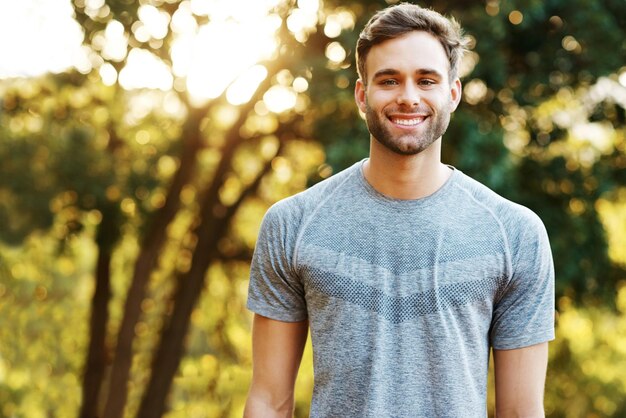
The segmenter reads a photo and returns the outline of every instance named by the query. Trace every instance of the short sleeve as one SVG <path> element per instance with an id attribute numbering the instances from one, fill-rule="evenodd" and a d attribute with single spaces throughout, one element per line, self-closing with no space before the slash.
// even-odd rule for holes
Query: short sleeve
<path id="1" fill-rule="evenodd" d="M 509 244 L 511 249 L 511 273 L 508 283 L 502 291 L 495 305 L 490 334 L 491 345 L 495 349 L 514 349 L 554 340 L 554 272 L 553 261 L 547 233 L 541 220 L 533 213 L 528 211 L 526 216 L 516 222 L 520 232 L 511 236 Z"/>
<path id="2" fill-rule="evenodd" d="M 251 265 L 248 298 L 247 305 L 248 309 L 260 315 L 284 322 L 295 322 L 305 320 L 307 316 L 306 305 L 302 283 L 290 263 L 297 232 L 297 226 L 287 211 L 289 207 L 285 205 L 278 206 L 274 205 L 266 214 L 262 222 Z"/>

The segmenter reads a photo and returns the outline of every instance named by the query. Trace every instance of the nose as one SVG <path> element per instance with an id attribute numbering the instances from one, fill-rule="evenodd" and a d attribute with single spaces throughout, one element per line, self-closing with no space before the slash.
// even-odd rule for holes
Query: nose
<path id="1" fill-rule="evenodd" d="M 418 88 L 412 83 L 406 83 L 399 93 L 399 94 L 396 100 L 397 104 L 401 105 L 410 106 L 415 106 L 419 105 L 421 100 Z"/>

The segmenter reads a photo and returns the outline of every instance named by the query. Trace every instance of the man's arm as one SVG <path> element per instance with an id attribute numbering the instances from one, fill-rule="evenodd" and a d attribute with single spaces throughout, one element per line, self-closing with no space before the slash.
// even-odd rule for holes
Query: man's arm
<path id="1" fill-rule="evenodd" d="M 292 417 L 294 404 L 294 386 L 303 351 L 307 336 L 308 326 L 308 321 L 289 323 L 274 320 L 255 314 L 253 326 L 253 373 L 252 382 L 244 413 L 244 418 L 264 417 L 262 418 Z"/>
<path id="2" fill-rule="evenodd" d="M 507 350 L 494 350 L 494 361 L 496 396 L 496 418 L 518 417 L 531 418 L 543 418 L 545 414 L 543 404 L 543 398 L 548 359 L 548 342 L 522 348 Z"/>

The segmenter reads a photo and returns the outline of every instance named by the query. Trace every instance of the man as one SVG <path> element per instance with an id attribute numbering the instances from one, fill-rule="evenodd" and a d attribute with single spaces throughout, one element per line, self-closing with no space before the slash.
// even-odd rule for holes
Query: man
<path id="1" fill-rule="evenodd" d="M 309 326 L 313 345 L 315 379 L 310 417 L 485 417 L 488 364 L 491 348 L 494 353 L 497 417 L 543 417 L 543 393 L 547 362 L 547 342 L 554 338 L 554 274 L 547 234 L 539 218 L 529 210 L 504 199 L 452 167 L 440 163 L 441 138 L 462 96 L 458 70 L 465 43 L 457 22 L 415 5 L 401 4 L 378 12 L 363 29 L 357 44 L 358 74 L 354 97 L 371 133 L 370 157 L 302 193 L 275 204 L 264 217 L 252 265 L 248 307 L 256 313 L 253 328 L 253 380 L 245 413 L 246 417 L 291 417 L 294 385 Z"/>

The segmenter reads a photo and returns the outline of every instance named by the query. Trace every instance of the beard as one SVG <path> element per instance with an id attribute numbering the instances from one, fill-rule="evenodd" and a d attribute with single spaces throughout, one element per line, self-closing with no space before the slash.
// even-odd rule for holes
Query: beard
<path id="1" fill-rule="evenodd" d="M 369 130 L 374 139 L 391 151 L 401 155 L 415 155 L 425 150 L 444 134 L 448 127 L 450 120 L 451 110 L 449 106 L 444 107 L 435 116 L 430 112 L 428 118 L 421 123 L 427 123 L 422 133 L 416 133 L 394 134 L 390 131 L 389 127 L 385 126 L 385 121 L 391 123 L 385 114 L 379 115 L 366 102 L 366 121 Z M 414 113 L 412 109 L 405 113 Z"/>

